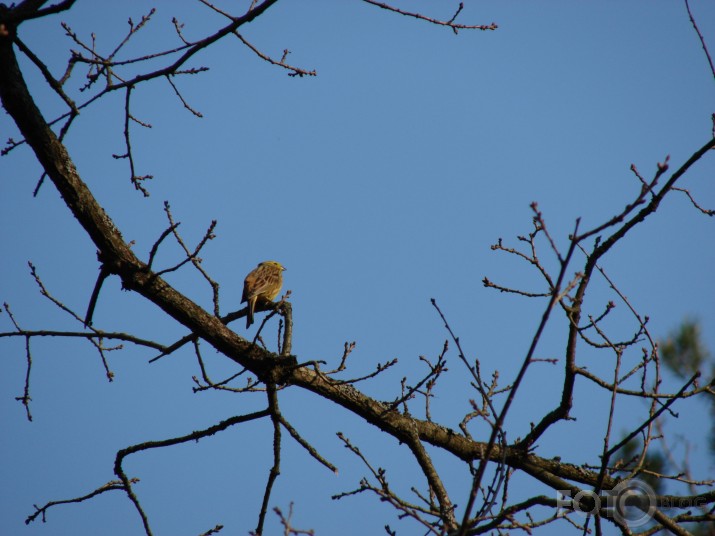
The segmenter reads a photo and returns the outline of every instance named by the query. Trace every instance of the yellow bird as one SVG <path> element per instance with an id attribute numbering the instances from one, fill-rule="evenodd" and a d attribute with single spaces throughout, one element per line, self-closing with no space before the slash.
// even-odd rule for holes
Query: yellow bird
<path id="1" fill-rule="evenodd" d="M 245 277 L 242 299 L 241 303 L 246 302 L 248 310 L 246 318 L 246 327 L 249 328 L 254 321 L 254 312 L 257 303 L 261 303 L 272 302 L 279 293 L 282 286 L 282 273 L 285 269 L 279 262 L 273 261 L 263 261 L 252 271 Z"/>

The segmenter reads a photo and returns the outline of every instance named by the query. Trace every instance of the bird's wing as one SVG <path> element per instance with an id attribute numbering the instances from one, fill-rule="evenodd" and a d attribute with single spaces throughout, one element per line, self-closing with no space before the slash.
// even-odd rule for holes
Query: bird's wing
<path id="1" fill-rule="evenodd" d="M 244 283 L 243 301 L 247 301 L 254 297 L 267 294 L 274 289 L 281 274 L 266 270 L 256 270 L 247 276 Z"/>

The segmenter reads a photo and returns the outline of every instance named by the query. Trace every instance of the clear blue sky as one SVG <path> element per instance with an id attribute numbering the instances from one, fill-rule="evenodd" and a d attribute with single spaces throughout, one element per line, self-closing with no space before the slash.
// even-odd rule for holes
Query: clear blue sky
<path id="1" fill-rule="evenodd" d="M 110 156 L 123 151 L 123 93 L 116 93 L 84 111 L 65 140 L 80 173 L 136 252 L 144 257 L 167 225 L 162 206 L 168 199 L 186 242 L 194 245 L 214 218 L 217 236 L 203 251 L 204 266 L 221 285 L 222 313 L 238 309 L 244 275 L 263 259 L 282 261 L 295 315 L 294 353 L 302 360 L 321 359 L 337 365 L 345 341 L 357 341 L 351 368 L 356 377 L 397 356 L 400 365 L 363 389 L 380 400 L 396 397 L 402 376 L 416 380 L 425 369 L 418 356 L 437 357 L 447 335 L 429 300 L 435 297 L 471 358 L 479 357 L 486 375 L 498 368 L 503 386 L 512 381 L 527 350 L 544 303 L 494 292 L 481 286 L 483 276 L 505 285 L 543 292 L 544 284 L 528 265 L 489 248 L 501 236 L 509 246 L 531 230 L 530 203 L 536 200 L 558 245 L 564 249 L 577 216 L 584 228 L 596 226 L 622 209 L 641 187 L 628 168 L 633 164 L 648 178 L 668 154 L 674 170 L 711 137 L 715 81 L 682 2 L 467 2 L 460 19 L 465 23 L 500 25 L 495 32 L 450 32 L 358 2 L 281 2 L 241 33 L 264 52 L 278 58 L 289 48 L 288 63 L 317 71 L 317 78 L 294 78 L 260 60 L 236 39 L 228 39 L 194 57 L 191 67 L 210 66 L 208 73 L 174 79 L 188 103 L 203 114 L 201 120 L 185 110 L 165 79 L 135 89 L 132 114 L 153 128 L 131 126 L 137 174 L 153 174 L 148 200 L 130 186 L 128 162 Z M 22 394 L 25 369 L 24 340 L 0 340 L 0 535 L 139 534 L 142 528 L 131 504 L 121 492 L 48 511 L 48 523 L 23 524 L 35 504 L 82 495 L 112 479 L 115 451 L 130 444 L 181 435 L 264 406 L 264 395 L 193 394 L 191 377 L 200 373 L 189 348 L 149 366 L 150 351 L 129 346 L 108 356 L 116 381 L 107 383 L 99 357 L 90 346 L 73 340 L 33 340 L 32 424 L 15 398 Z M 331 502 L 330 495 L 355 488 L 367 471 L 334 436 L 342 430 L 408 498 L 410 485 L 425 486 L 403 445 L 312 395 L 291 388 L 279 396 L 287 419 L 341 470 L 338 477 L 318 465 L 288 437 L 272 504 L 285 510 L 295 501 L 294 525 L 323 534 L 376 534 L 386 522 L 406 535 L 416 530 L 373 497 L 361 496 Z M 83 314 L 97 274 L 95 249 L 48 182 L 34 199 L 31 193 L 42 171 L 24 146 L 0 160 L 0 301 L 9 303 L 23 329 L 80 329 L 38 293 L 26 263 L 32 261 L 50 292 Z M 221 522 L 225 534 L 245 534 L 254 527 L 271 458 L 270 426 L 260 421 L 199 442 L 137 455 L 124 464 L 158 534 L 196 535 Z M 684 195 L 674 196 L 604 259 L 604 268 L 640 314 L 649 316 L 652 336 L 662 339 L 687 316 L 699 319 L 707 345 L 715 353 L 715 221 L 696 212 Z M 85 40 L 95 31 L 98 49 L 106 54 L 126 32 L 128 16 L 138 21 L 154 4 L 80 3 L 69 12 L 23 25 L 20 37 L 60 76 L 72 47 L 59 24 L 65 20 Z M 557 425 L 541 440 L 538 453 L 577 463 L 598 462 L 608 401 L 580 379 L 571 422 Z M 95 312 L 95 326 L 171 343 L 186 331 L 110 278 Z M 128 48 L 126 57 L 174 43 L 172 16 L 184 23 L 187 38 L 197 38 L 224 21 L 199 3 L 160 4 L 150 25 Z M 559 365 L 534 364 L 509 416 L 511 440 L 558 402 L 563 372 Z M 688 455 L 698 479 L 714 475 L 702 435 L 711 422 L 703 404 L 690 400 L 667 425 L 692 443 Z M 434 418 L 455 429 L 473 397 L 454 349 L 433 406 Z M 705 207 L 715 208 L 715 162 L 711 156 L 697 165 L 683 183 Z M 188 267 L 166 279 L 206 308 L 211 308 L 210 287 Z M 564 320 L 558 312 L 537 351 L 538 357 L 563 358 Z M 47 118 L 65 109 L 25 60 L 26 76 Z M 467 501 L 463 466 L 436 454 L 457 504 Z M 695 0 L 690 3 L 704 36 L 715 53 L 715 3 Z M 624 402 L 617 407 L 617 434 L 629 430 L 647 417 L 646 404 Z M 581 346 L 579 362 L 608 376 L 613 356 Z M 614 337 L 627 338 L 635 325 L 620 301 L 609 325 Z M 232 363 L 203 344 L 206 363 L 216 380 L 232 373 Z M 614 295 L 601 280 L 589 292 L 587 310 L 596 315 Z M 448 20 L 456 6 L 417 1 L 408 7 Z M 178 247 L 168 239 L 156 262 L 168 267 L 182 257 Z M 1 140 L 19 137 L 7 114 L 0 117 Z M 68 87 L 77 99 L 84 73 L 78 65 Z M 677 390 L 680 381 L 668 376 L 663 387 Z M 543 243 L 543 260 L 552 267 L 555 261 Z M 627 357 L 631 366 L 641 357 L 636 348 Z M 4 312 L 0 331 L 13 329 Z M 552 493 L 533 485 L 526 493 Z M 267 533 L 279 531 L 274 515 Z"/>

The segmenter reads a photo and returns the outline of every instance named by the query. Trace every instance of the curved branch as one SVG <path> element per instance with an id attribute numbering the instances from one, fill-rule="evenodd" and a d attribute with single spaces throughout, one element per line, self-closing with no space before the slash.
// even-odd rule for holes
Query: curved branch
<path id="1" fill-rule="evenodd" d="M 40 514 L 42 517 L 42 521 L 46 522 L 46 511 L 50 508 L 57 505 L 83 502 L 108 491 L 122 491 L 126 489 L 120 481 L 111 481 L 85 495 L 71 499 L 52 501 L 49 502 L 39 509 L 35 504 L 34 506 L 36 511 L 27 517 L 24 524 L 28 525 L 36 519 Z M 131 479 L 132 484 L 139 481 L 136 479 Z"/>
<path id="2" fill-rule="evenodd" d="M 143 443 L 130 446 L 117 452 L 114 465 L 114 471 L 122 483 L 123 487 L 130 499 L 134 504 L 142 520 L 147 536 L 151 536 L 152 532 L 149 526 L 148 518 L 143 509 L 131 486 L 132 482 L 127 476 L 122 467 L 123 460 L 129 455 L 146 450 L 171 446 L 191 441 L 197 441 L 202 438 L 213 435 L 234 425 L 269 416 L 271 412 L 270 408 L 265 410 L 243 415 L 232 417 L 208 428 L 179 437 L 156 441 L 148 441 Z"/>

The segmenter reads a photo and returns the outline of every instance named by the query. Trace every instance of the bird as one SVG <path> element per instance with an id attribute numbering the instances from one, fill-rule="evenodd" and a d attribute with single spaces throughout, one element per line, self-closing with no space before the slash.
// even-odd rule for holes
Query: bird
<path id="1" fill-rule="evenodd" d="M 249 328 L 254 321 L 254 312 L 257 303 L 272 302 L 279 293 L 282 286 L 282 272 L 286 270 L 279 262 L 273 261 L 264 261 L 248 274 L 245 279 L 241 303 L 247 302 L 246 328 Z"/>

